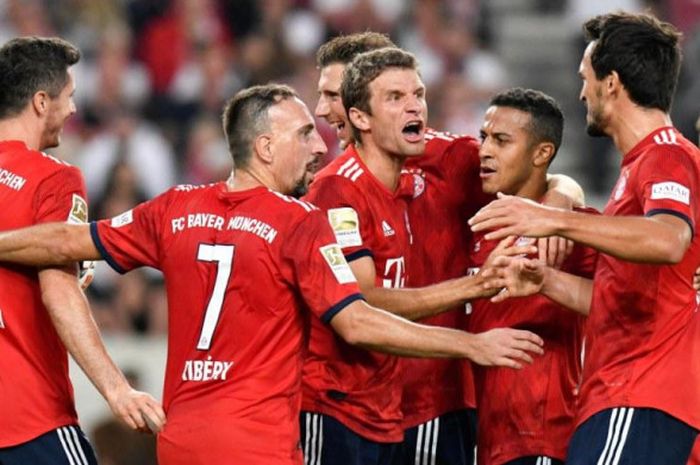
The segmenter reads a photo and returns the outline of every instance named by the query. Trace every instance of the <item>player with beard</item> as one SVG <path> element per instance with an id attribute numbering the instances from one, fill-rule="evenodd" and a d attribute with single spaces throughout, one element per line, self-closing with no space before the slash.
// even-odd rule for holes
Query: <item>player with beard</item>
<path id="1" fill-rule="evenodd" d="M 587 107 L 588 133 L 611 137 L 622 156 L 621 173 L 602 217 L 547 208 L 523 199 L 507 196 L 490 204 L 472 219 L 474 231 L 497 230 L 485 236 L 493 240 L 513 234 L 535 237 L 557 234 L 600 250 L 595 276 L 592 281 L 517 258 L 510 269 L 521 270 L 526 283 L 501 282 L 511 288 L 499 296 L 535 290 L 581 313 L 587 314 L 586 353 L 580 396 L 577 428 L 569 447 L 568 465 L 633 463 L 643 465 L 681 465 L 687 462 L 700 425 L 700 373 L 697 362 L 700 352 L 700 314 L 691 278 L 700 261 L 700 239 L 696 230 L 700 213 L 700 151 L 672 126 L 669 111 L 677 82 L 681 58 L 678 32 L 673 26 L 648 15 L 617 13 L 594 17 L 583 25 L 589 40 L 578 71 L 583 81 L 580 97 Z"/>
<path id="2" fill-rule="evenodd" d="M 205 186 L 179 186 L 116 217 L 86 225 L 51 224 L 0 234 L 0 260 L 39 265 L 82 259 L 105 259 L 114 269 L 122 273 L 143 265 L 161 269 L 165 276 L 169 308 L 168 351 L 164 396 L 168 422 L 157 438 L 160 465 L 201 465 L 220 462 L 274 465 L 300 464 L 299 433 L 300 383 L 305 327 L 309 318 L 330 326 L 346 343 L 408 356 L 467 357 L 516 366 L 532 360 L 528 352 L 541 354 L 541 340 L 529 331 L 501 330 L 486 344 L 465 332 L 414 324 L 366 304 L 329 226 L 325 214 L 311 204 L 284 195 L 309 182 L 315 161 L 326 151 L 307 108 L 292 89 L 277 84 L 244 89 L 229 101 L 224 112 L 224 128 L 236 169 L 228 180 Z"/>
<path id="3" fill-rule="evenodd" d="M 472 236 L 466 220 L 492 198 L 482 193 L 479 175 L 478 140 L 467 136 L 456 136 L 426 128 L 424 155 L 407 159 L 405 167 L 410 173 L 403 182 L 413 191 L 408 206 L 409 222 L 411 226 L 412 242 L 405 266 L 410 270 L 406 283 L 407 287 L 424 287 L 464 276 L 467 272 L 469 251 L 466 246 Z M 402 359 L 402 420 L 405 437 L 401 463 L 412 464 L 438 462 L 459 465 L 472 463 L 475 440 L 475 400 L 470 364 L 456 360 L 418 359 Z M 356 55 L 366 51 L 395 46 L 384 34 L 365 32 L 335 38 L 323 45 L 317 53 L 317 64 L 320 70 L 318 87 L 319 99 L 315 111 L 316 116 L 323 118 L 335 129 L 342 148 L 346 148 L 351 143 L 351 129 L 341 96 L 341 83 L 344 70 Z M 454 328 L 464 328 L 464 305 L 461 301 L 449 311 L 422 319 L 421 323 Z M 561 176 L 553 176 L 546 201 L 557 201 L 557 191 L 576 197 L 583 197 L 578 185 Z M 558 247 L 549 248 L 540 245 L 540 253 L 554 261 L 561 261 L 566 253 L 558 253 Z M 393 306 L 381 297 L 366 293 L 368 301 L 401 311 L 403 303 Z M 301 427 L 318 421 L 320 417 L 304 414 Z M 314 436 L 309 434 L 308 449 L 313 450 Z M 421 300 L 412 300 L 411 304 L 425 306 Z M 370 172 L 380 171 L 382 167 L 369 167 Z"/>
<path id="4" fill-rule="evenodd" d="M 133 390 L 122 373 L 107 354 L 76 275 L 77 263 L 66 263 L 65 266 L 40 268 L 3 264 L 0 268 L 0 422 L 0 462 L 4 465 L 66 465 L 96 463 L 93 451 L 78 424 L 73 391 L 68 374 L 67 349 L 108 403 L 115 415 L 133 429 L 147 430 L 144 415 L 158 428 L 164 420 L 162 408 L 150 395 Z M 80 60 L 80 52 L 72 45 L 60 38 L 15 38 L 0 48 L 0 206 L 4 214 L 0 217 L 0 229 L 5 230 L 54 221 L 87 222 L 87 207 L 83 177 L 78 169 L 41 151 L 58 146 L 65 121 L 76 111 L 72 98 L 75 88 L 71 66 Z"/>

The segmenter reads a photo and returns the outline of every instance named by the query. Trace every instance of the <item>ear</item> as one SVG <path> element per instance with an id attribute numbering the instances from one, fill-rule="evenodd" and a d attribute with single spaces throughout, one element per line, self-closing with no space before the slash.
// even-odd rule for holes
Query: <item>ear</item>
<path id="1" fill-rule="evenodd" d="M 609 95 L 617 95 L 624 86 L 622 84 L 618 72 L 613 70 L 605 79 L 605 92 Z"/>
<path id="2" fill-rule="evenodd" d="M 37 115 L 44 116 L 48 111 L 50 97 L 45 91 L 38 91 L 33 95 L 32 100 L 32 106 Z"/>
<path id="3" fill-rule="evenodd" d="M 259 134 L 255 139 L 253 143 L 253 150 L 255 155 L 262 160 L 265 164 L 271 164 L 274 160 L 274 152 L 272 146 L 272 137 L 268 134 Z"/>
<path id="4" fill-rule="evenodd" d="M 555 154 L 555 148 L 553 143 L 549 142 L 540 142 L 535 148 L 535 153 L 532 162 L 535 167 L 546 167 Z"/>
<path id="5" fill-rule="evenodd" d="M 369 115 L 363 111 L 360 110 L 354 107 L 351 107 L 348 113 L 349 119 L 352 125 L 356 127 L 360 131 L 369 131 L 370 129 Z"/>

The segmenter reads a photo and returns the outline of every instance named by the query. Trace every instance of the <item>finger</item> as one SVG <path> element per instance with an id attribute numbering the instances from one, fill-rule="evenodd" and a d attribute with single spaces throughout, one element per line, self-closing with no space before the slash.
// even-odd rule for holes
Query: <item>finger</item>
<path id="1" fill-rule="evenodd" d="M 550 266 L 555 267 L 557 262 L 558 250 L 557 248 L 558 246 L 557 236 L 552 236 L 548 238 L 548 249 L 547 264 Z"/>
<path id="2" fill-rule="evenodd" d="M 528 353 L 522 350 L 514 349 L 509 352 L 509 353 L 508 357 L 512 359 L 521 361 L 525 362 L 529 364 L 532 364 L 534 360 L 533 359 Z"/>
<path id="3" fill-rule="evenodd" d="M 517 246 L 512 246 L 507 248 L 503 250 L 502 255 L 505 256 L 521 256 L 533 254 L 537 252 L 538 248 L 533 245 L 519 245 Z"/>
<path id="4" fill-rule="evenodd" d="M 150 408 L 146 409 L 144 408 L 141 413 L 143 419 L 146 424 L 149 431 L 153 434 L 157 434 L 161 431 L 163 424 L 156 414 Z"/>
<path id="5" fill-rule="evenodd" d="M 514 337 L 518 339 L 531 342 L 539 346 L 543 346 L 544 342 L 542 338 L 534 333 L 526 330 L 512 330 L 515 331 Z"/>
<path id="6" fill-rule="evenodd" d="M 487 228 L 484 229 L 495 229 L 487 234 L 483 237 L 487 240 L 499 240 L 504 238 L 510 235 L 517 234 L 516 228 L 514 227 Z"/>
<path id="7" fill-rule="evenodd" d="M 502 302 L 506 300 L 510 297 L 510 292 L 506 289 L 504 288 L 489 300 L 493 303 L 498 303 Z M 495 289 L 498 286 L 494 286 Z"/>
<path id="8" fill-rule="evenodd" d="M 497 215 L 489 214 L 471 225 L 471 231 L 476 232 L 493 229 L 494 230 L 505 226 L 509 226 L 511 222 L 508 218 L 502 215 Z M 504 235 L 503 238 L 504 238 L 508 235 Z"/>
<path id="9" fill-rule="evenodd" d="M 506 367 L 516 369 L 520 369 L 522 368 L 522 364 L 515 360 L 507 357 L 502 357 L 494 361 L 494 365 L 497 366 Z"/>
<path id="10" fill-rule="evenodd" d="M 544 238 L 539 238 L 537 242 L 538 242 L 537 247 L 538 245 L 538 258 L 546 263 L 547 259 L 548 247 L 548 242 L 546 237 L 542 237 Z"/>

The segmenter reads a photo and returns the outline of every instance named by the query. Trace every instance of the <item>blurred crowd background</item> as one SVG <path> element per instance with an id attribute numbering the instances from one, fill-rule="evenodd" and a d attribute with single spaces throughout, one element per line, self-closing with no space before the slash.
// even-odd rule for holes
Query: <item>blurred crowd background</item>
<path id="1" fill-rule="evenodd" d="M 649 11 L 673 23 L 684 32 L 685 59 L 673 114 L 674 123 L 687 137 L 697 141 L 696 124 L 700 111 L 700 0 L 174 0 L 0 0 L 0 42 L 19 35 L 61 36 L 79 46 L 84 56 L 75 69 L 77 114 L 67 123 L 61 147 L 51 152 L 82 168 L 86 180 L 93 220 L 114 216 L 178 183 L 206 183 L 224 179 L 232 168 L 219 122 L 223 102 L 244 86 L 275 81 L 291 84 L 313 110 L 317 100 L 315 52 L 319 45 L 336 34 L 372 30 L 388 33 L 397 44 L 417 55 L 428 91 L 429 125 L 440 130 L 477 135 L 489 96 L 503 88 L 516 85 L 540 89 L 560 100 L 567 122 L 564 143 L 552 170 L 571 175 L 585 187 L 589 204 L 601 208 L 615 179 L 619 157 L 607 140 L 587 138 L 584 129 L 585 110 L 578 100 L 580 84 L 576 71 L 584 44 L 580 23 L 595 14 L 616 10 Z M 167 328 L 166 301 L 160 275 L 152 270 L 140 270 L 121 277 L 101 264 L 89 293 L 97 322 L 107 337 L 162 336 Z M 329 160 L 338 153 L 334 132 L 321 120 L 318 126 L 329 148 Z M 143 463 L 131 458 L 126 462 L 105 456 L 102 463 Z"/>

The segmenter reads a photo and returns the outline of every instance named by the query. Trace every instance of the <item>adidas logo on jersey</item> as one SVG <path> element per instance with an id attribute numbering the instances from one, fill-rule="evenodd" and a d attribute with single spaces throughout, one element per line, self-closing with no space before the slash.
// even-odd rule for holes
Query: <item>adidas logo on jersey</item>
<path id="1" fill-rule="evenodd" d="M 677 137 L 673 129 L 668 129 L 660 132 L 656 135 L 653 138 L 656 144 L 661 145 L 665 144 L 672 145 L 678 145 Z"/>
<path id="2" fill-rule="evenodd" d="M 394 230 L 386 221 L 382 221 L 382 229 L 385 237 L 396 235 Z"/>

